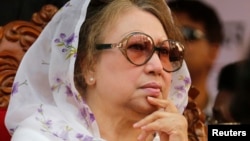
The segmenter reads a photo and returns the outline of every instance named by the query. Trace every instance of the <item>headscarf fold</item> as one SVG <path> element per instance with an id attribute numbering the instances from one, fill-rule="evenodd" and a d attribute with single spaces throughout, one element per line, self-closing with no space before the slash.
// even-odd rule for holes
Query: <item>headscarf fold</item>
<path id="1" fill-rule="evenodd" d="M 25 54 L 19 67 L 14 81 L 13 88 L 9 105 L 5 120 L 6 126 L 11 134 L 15 133 L 12 139 L 15 140 L 27 140 L 33 138 L 39 141 L 39 139 L 44 141 L 48 140 L 79 141 L 102 141 L 96 121 L 94 116 L 87 104 L 83 101 L 74 84 L 74 68 L 78 44 L 80 28 L 84 21 L 90 0 L 69 0 L 56 14 L 44 29 L 38 38 Z M 187 104 L 188 100 L 187 94 L 191 83 L 190 77 L 185 62 L 179 71 L 173 73 L 171 91 L 170 89 L 169 98 L 174 102 L 181 113 L 182 113 Z M 23 133 L 28 133 L 24 135 Z"/>

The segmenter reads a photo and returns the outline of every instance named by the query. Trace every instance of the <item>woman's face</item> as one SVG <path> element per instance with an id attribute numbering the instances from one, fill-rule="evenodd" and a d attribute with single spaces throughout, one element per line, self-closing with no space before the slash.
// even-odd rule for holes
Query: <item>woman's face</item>
<path id="1" fill-rule="evenodd" d="M 156 52 L 149 61 L 145 65 L 139 66 L 134 65 L 129 62 L 118 48 L 109 49 L 101 50 L 102 51 L 100 59 L 97 64 L 94 75 L 96 82 L 94 88 L 94 94 L 97 99 L 102 103 L 100 108 L 111 109 L 113 110 L 107 112 L 112 112 L 117 113 L 117 111 L 126 113 L 130 112 L 144 115 L 151 113 L 157 109 L 157 108 L 149 103 L 146 98 L 148 97 L 167 98 L 168 92 L 170 87 L 171 79 L 171 74 L 164 71 L 160 60 Z M 156 17 L 149 13 L 140 10 L 136 8 L 131 8 L 119 16 L 118 20 L 114 22 L 105 29 L 103 31 L 103 35 L 104 39 L 102 43 L 118 43 L 128 34 L 136 31 L 146 33 L 152 37 L 156 45 L 162 41 L 167 39 L 167 36 L 160 22 Z"/>

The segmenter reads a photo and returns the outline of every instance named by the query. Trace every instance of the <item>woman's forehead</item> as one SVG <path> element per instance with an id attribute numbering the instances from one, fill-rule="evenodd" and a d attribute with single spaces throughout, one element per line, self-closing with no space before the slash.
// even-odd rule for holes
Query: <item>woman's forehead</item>
<path id="1" fill-rule="evenodd" d="M 135 32 L 142 32 L 147 34 L 151 36 L 154 40 L 163 39 L 167 39 L 167 36 L 163 27 L 161 23 L 157 17 L 150 13 L 135 7 L 131 7 L 130 10 L 126 10 L 125 12 L 120 13 L 119 17 L 110 21 L 109 22 L 106 27 L 103 31 L 103 34 L 104 42 L 119 41 L 124 37 L 130 33 Z"/>

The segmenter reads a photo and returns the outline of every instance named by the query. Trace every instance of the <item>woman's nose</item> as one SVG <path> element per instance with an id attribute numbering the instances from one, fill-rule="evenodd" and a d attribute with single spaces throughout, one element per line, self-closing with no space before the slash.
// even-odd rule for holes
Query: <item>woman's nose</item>
<path id="1" fill-rule="evenodd" d="M 155 52 L 146 64 L 146 70 L 150 72 L 161 73 L 163 70 L 163 66 L 160 59 L 159 54 L 158 56 L 157 52 Z"/>

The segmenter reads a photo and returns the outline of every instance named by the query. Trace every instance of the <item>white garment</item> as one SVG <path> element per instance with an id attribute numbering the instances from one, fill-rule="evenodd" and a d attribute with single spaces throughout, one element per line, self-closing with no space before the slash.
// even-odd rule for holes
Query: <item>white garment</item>
<path id="1" fill-rule="evenodd" d="M 59 10 L 27 52 L 23 58 L 16 75 L 9 105 L 5 121 L 6 126 L 12 135 L 15 130 L 15 133 L 12 138 L 12 141 L 70 141 L 101 141 L 99 130 L 93 114 L 89 108 L 84 102 L 75 87 L 73 79 L 75 56 L 78 45 L 78 36 L 80 28 L 85 19 L 87 8 L 90 0 L 72 0 Z M 188 102 L 187 93 L 191 83 L 190 77 L 185 63 L 184 61 L 182 68 L 173 74 L 172 86 L 169 98 L 173 100 L 177 107 L 182 113 Z"/>

